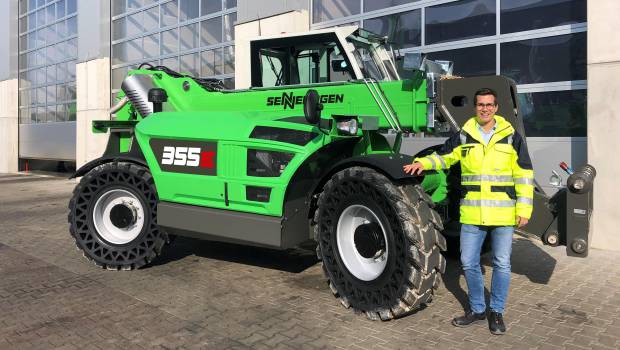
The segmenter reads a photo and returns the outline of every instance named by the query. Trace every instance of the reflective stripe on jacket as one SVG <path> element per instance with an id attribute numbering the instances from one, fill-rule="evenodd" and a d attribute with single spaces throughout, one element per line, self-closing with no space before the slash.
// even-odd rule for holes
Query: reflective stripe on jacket
<path id="1" fill-rule="evenodd" d="M 423 164 L 425 170 L 444 170 L 460 161 L 462 175 L 461 180 L 463 194 L 460 206 L 460 222 L 467 224 L 493 226 L 511 226 L 516 224 L 516 216 L 530 219 L 533 208 L 534 176 L 531 162 L 525 141 L 521 135 L 515 131 L 511 124 L 502 117 L 495 115 L 496 131 L 486 146 L 478 129 L 475 117 L 468 120 L 460 132 L 451 136 L 437 153 L 413 160 Z"/>

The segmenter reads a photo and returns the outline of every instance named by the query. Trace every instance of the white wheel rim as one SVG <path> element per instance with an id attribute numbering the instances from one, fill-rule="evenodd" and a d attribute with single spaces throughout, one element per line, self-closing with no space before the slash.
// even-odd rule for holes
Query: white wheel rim
<path id="1" fill-rule="evenodd" d="M 93 223 L 98 234 L 106 241 L 113 244 L 125 244 L 135 239 L 140 233 L 144 225 L 144 210 L 141 202 L 135 195 L 128 191 L 120 189 L 113 189 L 100 196 L 96 202 L 93 211 Z M 110 216 L 111 209 L 118 205 L 123 205 L 130 209 L 133 213 L 134 221 L 128 226 L 123 228 L 119 227 L 112 223 Z"/>
<path id="2" fill-rule="evenodd" d="M 342 260 L 349 272 L 357 278 L 364 281 L 372 281 L 381 275 L 385 269 L 387 263 L 388 251 L 387 238 L 384 227 L 376 214 L 366 206 L 360 205 L 351 205 L 342 212 L 338 221 L 336 234 L 338 250 Z M 375 223 L 380 226 L 385 246 L 385 250 L 378 256 L 371 258 L 366 258 L 360 254 L 354 240 L 354 236 L 357 228 L 363 224 Z"/>

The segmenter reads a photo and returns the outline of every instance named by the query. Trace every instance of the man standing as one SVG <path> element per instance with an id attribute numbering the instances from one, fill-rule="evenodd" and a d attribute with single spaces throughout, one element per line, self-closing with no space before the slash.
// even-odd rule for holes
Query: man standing
<path id="1" fill-rule="evenodd" d="M 460 161 L 462 195 L 460 205 L 460 214 L 461 228 L 460 238 L 461 260 L 467 285 L 470 310 L 466 311 L 464 316 L 454 318 L 452 322 L 454 326 L 465 327 L 485 319 L 486 313 L 486 304 L 484 294 L 484 282 L 480 266 L 480 256 L 481 248 L 487 234 L 491 235 L 493 270 L 491 285 L 490 310 L 488 318 L 489 330 L 494 334 L 504 334 L 506 330 L 503 320 L 504 307 L 509 288 L 511 269 L 510 260 L 514 227 L 520 227 L 527 224 L 533 210 L 533 192 L 534 174 L 524 138 L 503 118 L 495 114 L 498 110 L 497 95 L 493 90 L 485 88 L 476 92 L 474 96 L 476 115 L 467 121 L 460 132 L 451 136 L 438 152 L 426 157 L 415 159 L 413 164 L 404 166 L 404 172 L 411 174 L 419 174 L 424 170 L 443 170 Z"/>

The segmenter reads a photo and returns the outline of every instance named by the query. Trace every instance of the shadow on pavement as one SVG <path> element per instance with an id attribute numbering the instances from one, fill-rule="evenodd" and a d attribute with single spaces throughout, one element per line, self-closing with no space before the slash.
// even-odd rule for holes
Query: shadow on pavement
<path id="1" fill-rule="evenodd" d="M 185 237 L 177 237 L 171 244 L 166 247 L 162 255 L 152 263 L 148 267 L 163 265 L 193 255 L 199 256 L 204 258 L 220 260 L 242 264 L 249 265 L 295 273 L 299 273 L 314 265 L 318 262 L 314 248 L 305 247 L 280 251 L 272 249 L 211 241 L 197 239 Z"/>
<path id="2" fill-rule="evenodd" d="M 513 242 L 513 247 L 511 261 L 511 269 L 513 274 L 523 275 L 528 278 L 530 282 L 538 284 L 548 284 L 556 265 L 556 260 L 529 239 L 517 237 Z M 460 260 L 458 256 L 447 256 L 447 262 L 446 269 L 443 280 L 447 290 L 457 299 L 464 309 L 468 308 L 468 302 L 467 291 L 462 288 L 459 283 L 462 273 Z M 481 268 L 484 275 L 492 273 L 492 256 L 490 252 L 485 254 L 481 258 Z M 486 284 L 485 293 L 485 297 L 488 303 L 490 286 Z"/>

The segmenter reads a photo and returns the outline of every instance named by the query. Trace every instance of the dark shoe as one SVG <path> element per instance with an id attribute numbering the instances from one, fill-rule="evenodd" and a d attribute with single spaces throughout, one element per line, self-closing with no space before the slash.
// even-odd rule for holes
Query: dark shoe
<path id="1" fill-rule="evenodd" d="M 504 323 L 502 314 L 500 313 L 491 311 L 488 320 L 490 332 L 495 335 L 502 335 L 506 332 L 506 328 Z"/>
<path id="2" fill-rule="evenodd" d="M 484 320 L 485 318 L 485 313 L 476 313 L 469 311 L 467 311 L 464 316 L 457 317 L 452 320 L 452 324 L 457 327 L 466 327 L 474 323 L 476 323 Z"/>

